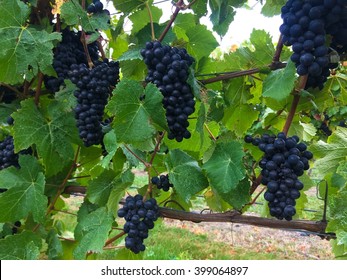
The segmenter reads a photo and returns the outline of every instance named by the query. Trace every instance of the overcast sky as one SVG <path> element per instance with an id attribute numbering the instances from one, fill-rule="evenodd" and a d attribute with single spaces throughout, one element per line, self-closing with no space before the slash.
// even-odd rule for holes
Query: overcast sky
<path id="1" fill-rule="evenodd" d="M 269 18 L 262 16 L 260 12 L 262 6 L 259 1 L 253 0 L 249 0 L 249 6 L 253 8 L 251 10 L 245 9 L 237 9 L 236 15 L 234 20 L 231 24 L 228 33 L 224 37 L 222 41 L 216 36 L 220 43 L 222 50 L 226 51 L 233 45 L 240 45 L 244 41 L 248 39 L 251 32 L 253 28 L 259 29 L 263 29 L 270 33 L 273 38 L 273 42 L 277 42 L 279 35 L 279 27 L 281 24 L 281 20 L 280 16 Z M 174 9 L 172 7 L 171 1 L 168 1 L 155 5 L 167 12 L 165 12 L 161 19 L 162 23 L 169 19 Z M 114 11 L 112 1 L 110 1 L 107 6 L 111 13 L 115 12 Z M 211 29 L 209 22 L 207 17 L 202 23 L 206 25 Z M 105 4 L 108 0 L 101 0 Z"/>

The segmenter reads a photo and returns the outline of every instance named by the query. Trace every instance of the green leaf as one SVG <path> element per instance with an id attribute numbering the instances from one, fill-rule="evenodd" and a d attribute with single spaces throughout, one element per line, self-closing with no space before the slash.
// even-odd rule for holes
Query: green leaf
<path id="1" fill-rule="evenodd" d="M 123 191 L 132 184 L 134 178 L 132 174 L 132 176 L 122 176 L 122 174 L 118 175 L 113 171 L 109 170 L 106 170 L 96 178 L 90 181 L 89 185 L 87 189 L 87 197 L 89 201 L 100 206 L 105 206 L 108 201 L 112 190 L 115 189 Z"/>
<path id="2" fill-rule="evenodd" d="M 60 258 L 63 254 L 63 249 L 61 241 L 58 236 L 57 232 L 53 229 L 51 229 L 47 236 L 46 240 L 48 247 L 47 251 L 48 257 L 51 260 Z"/>
<path id="3" fill-rule="evenodd" d="M 229 193 L 231 189 L 232 190 L 236 189 L 240 181 L 245 178 L 246 173 L 243 164 L 242 160 L 245 154 L 244 154 L 242 145 L 239 142 L 233 141 L 226 143 L 221 142 L 216 144 L 215 148 L 212 155 L 208 160 L 203 166 L 203 168 L 206 173 L 212 187 L 216 189 L 219 194 Z"/>
<path id="4" fill-rule="evenodd" d="M 118 148 L 116 135 L 113 129 L 107 133 L 105 135 L 103 139 L 103 143 L 105 147 L 107 154 L 102 160 L 101 162 L 101 166 L 106 169 L 108 169 L 110 163 Z"/>
<path id="5" fill-rule="evenodd" d="M 275 15 L 277 15 L 281 13 L 281 8 L 286 2 L 286 0 L 266 0 L 266 1 L 263 7 L 262 8 L 261 12 L 264 16 L 271 17 Z"/>
<path id="6" fill-rule="evenodd" d="M 20 156 L 19 159 L 20 169 L 13 167 L 6 168 L 0 171 L 0 189 L 9 189 L 5 192 L 0 194 L 0 207 L 6 211 L 0 211 L 0 222 L 13 222 L 27 217 L 31 213 L 36 222 L 43 222 L 47 205 L 47 198 L 44 194 L 45 178 L 41 167 L 35 158 L 27 155 L 25 156 Z"/>
<path id="7" fill-rule="evenodd" d="M 0 82 L 5 82 L 9 84 L 21 83 L 24 79 L 31 80 L 40 71 L 48 75 L 53 59 L 53 54 L 52 50 L 55 42 L 61 39 L 61 35 L 56 32 L 50 34 L 43 30 L 36 29 L 25 23 L 30 13 L 30 8 L 21 1 L 10 1 L 0 0 L 1 13 L 0 26 L 0 36 L 2 39 L 2 45 L 0 49 L 0 63 L 1 67 L 0 76 Z"/>
<path id="8" fill-rule="evenodd" d="M 224 1 L 218 0 L 209 0 L 209 4 L 211 11 L 210 19 L 213 25 L 213 30 L 217 32 L 219 36 L 224 36 L 227 32 L 229 28 L 230 23 L 234 20 L 234 17 L 236 13 L 232 5 L 235 1 L 233 0 L 228 0 Z"/>
<path id="9" fill-rule="evenodd" d="M 116 9 L 120 11 L 125 13 L 129 13 L 138 8 L 142 7 L 147 0 L 113 0 L 113 3 Z"/>
<path id="10" fill-rule="evenodd" d="M 75 238 L 78 242 L 78 244 L 74 251 L 74 257 L 77 259 L 84 259 L 87 252 L 91 251 L 94 252 L 101 252 L 106 241 L 108 237 L 109 231 L 111 230 L 113 219 L 111 214 L 107 212 L 106 207 L 101 207 L 85 216 L 81 219 L 76 227 L 75 232 Z"/>
<path id="11" fill-rule="evenodd" d="M 293 62 L 289 61 L 287 65 L 284 69 L 280 69 L 273 71 L 268 75 L 264 81 L 263 86 L 263 97 L 269 97 L 278 101 L 285 100 L 283 99 L 288 98 L 293 89 L 295 84 L 296 78 L 295 74 L 296 70 L 295 66 Z"/>
<path id="12" fill-rule="evenodd" d="M 117 86 L 114 92 L 114 95 L 106 108 L 109 112 L 115 116 L 114 120 L 112 124 L 116 133 L 118 142 L 122 142 L 138 146 L 141 142 L 150 140 L 155 135 L 155 126 L 164 129 L 167 127 L 165 115 L 162 103 L 162 95 L 155 85 L 149 83 L 144 90 L 139 82 L 123 79 Z"/>
<path id="13" fill-rule="evenodd" d="M 310 146 L 310 151 L 314 154 L 314 158 L 319 159 L 315 161 L 313 170 L 315 174 L 318 178 L 322 178 L 326 175 L 330 173 L 336 172 L 337 169 L 340 163 L 346 160 L 347 154 L 347 128 L 338 127 L 328 139 L 327 143 L 320 140 L 315 144 Z"/>
<path id="14" fill-rule="evenodd" d="M 147 9 L 142 9 L 144 10 L 139 10 L 135 12 L 131 15 L 129 17 L 133 24 L 132 29 L 132 34 L 135 34 L 147 25 L 149 20 L 149 13 Z M 154 6 L 150 6 L 150 9 L 153 23 L 159 23 L 159 21 L 163 13 L 163 11 L 159 8 Z"/>
<path id="15" fill-rule="evenodd" d="M 246 131 L 252 126 L 253 122 L 257 120 L 260 112 L 256 110 L 255 109 L 253 105 L 252 105 L 243 104 L 236 107 L 228 107 L 228 108 L 224 110 L 224 115 L 223 122 L 228 129 L 232 131 L 238 136 L 240 137 L 244 135 L 245 131 Z"/>
<path id="16" fill-rule="evenodd" d="M 170 182 L 173 184 L 175 189 L 180 196 L 187 202 L 188 202 L 191 197 L 199 192 L 208 186 L 208 182 L 196 160 L 195 160 L 187 154 L 180 150 L 176 149 L 170 151 L 166 160 L 166 163 L 169 173 Z"/>
<path id="17" fill-rule="evenodd" d="M 194 57 L 197 61 L 199 60 L 203 57 L 208 57 L 211 53 L 218 45 L 218 43 L 212 33 L 212 32 L 208 30 L 205 26 L 201 25 L 197 25 L 193 27 L 188 29 L 186 33 L 189 39 L 189 41 L 187 45 L 187 50 L 190 55 Z"/>
<path id="18" fill-rule="evenodd" d="M 108 26 L 109 16 L 104 13 L 100 13 L 91 15 L 87 15 L 87 12 L 83 9 L 78 0 L 71 0 L 64 3 L 61 8 L 61 17 L 67 25 L 82 25 L 84 31 L 93 32 L 98 29 L 103 30 L 108 29 L 109 25 Z"/>
<path id="19" fill-rule="evenodd" d="M 63 105 L 55 101 L 51 101 L 47 104 L 43 102 L 42 106 L 39 109 L 31 98 L 21 102 L 21 109 L 12 115 L 15 121 L 14 128 L 14 133 L 15 151 L 18 152 L 23 149 L 28 148 L 35 143 L 40 158 L 42 158 L 46 171 L 46 175 L 49 176 L 56 174 L 72 161 L 74 157 L 74 153 L 71 142 L 78 138 L 75 124 L 75 120 L 72 113 L 66 113 Z"/>
<path id="20" fill-rule="evenodd" d="M 241 209 L 244 205 L 250 201 L 251 197 L 249 193 L 250 193 L 250 189 L 251 185 L 248 179 L 249 178 L 246 178 L 242 180 L 236 185 L 232 187 L 234 188 L 230 188 L 230 190 L 226 192 L 220 192 L 218 189 L 217 191 L 222 199 L 227 202 L 235 209 Z"/>
<path id="21" fill-rule="evenodd" d="M 122 70 L 122 75 L 128 79 L 136 80 L 140 81 L 144 79 L 144 75 L 146 68 L 146 67 L 142 59 L 141 57 L 141 59 L 123 60 L 120 61 L 120 67 Z"/>
<path id="22" fill-rule="evenodd" d="M 38 259 L 40 253 L 40 249 L 42 245 L 41 238 L 37 235 L 29 231 L 25 231 L 20 234 L 12 235 L 0 240 L 0 260 L 34 260 Z"/>

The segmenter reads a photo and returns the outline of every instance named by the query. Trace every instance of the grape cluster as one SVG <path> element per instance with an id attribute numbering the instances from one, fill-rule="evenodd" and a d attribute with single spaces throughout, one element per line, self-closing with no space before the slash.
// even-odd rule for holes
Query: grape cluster
<path id="1" fill-rule="evenodd" d="M 15 100 L 17 97 L 16 98 L 16 93 L 13 91 L 4 86 L 1 86 L 0 84 L 0 102 L 4 102 L 4 103 L 8 104 Z"/>
<path id="2" fill-rule="evenodd" d="M 87 11 L 89 13 L 102 13 L 103 11 L 103 4 L 99 1 L 101 0 L 93 0 L 93 1 L 89 6 L 88 4 Z"/>
<path id="3" fill-rule="evenodd" d="M 125 218 L 124 231 L 128 235 L 125 239 L 125 246 L 129 249 L 136 254 L 140 252 L 145 250 L 145 246 L 143 242 L 148 236 L 148 231 L 154 227 L 154 222 L 158 219 L 159 213 L 159 208 L 155 199 L 151 198 L 143 202 L 143 196 L 138 194 L 134 196 L 128 196 L 125 201 L 125 205 L 118 210 L 118 217 Z"/>
<path id="4" fill-rule="evenodd" d="M 104 109 L 112 87 L 115 86 L 119 78 L 119 63 L 113 61 L 107 62 L 94 61 L 95 68 L 90 69 L 84 64 L 72 64 L 69 73 L 70 80 L 77 85 L 77 90 L 73 93 L 77 99 L 77 105 L 75 108 L 75 116 L 80 137 L 83 141 L 85 146 L 90 146 L 94 144 L 101 144 L 103 135 L 101 122 L 103 118 Z"/>
<path id="5" fill-rule="evenodd" d="M 152 177 L 151 182 L 155 185 L 156 185 L 158 189 L 162 189 L 164 191 L 169 191 L 170 187 L 173 187 L 173 183 L 172 185 L 169 180 L 168 174 L 166 175 L 161 175 L 158 177 Z"/>
<path id="6" fill-rule="evenodd" d="M 288 137 L 283 133 L 279 133 L 277 137 L 264 134 L 260 138 L 256 137 L 254 138 L 248 135 L 245 138 L 245 142 L 252 143 L 265 153 L 258 165 L 262 168 L 261 174 L 262 178 L 261 183 L 268 187 L 264 195 L 265 200 L 267 200 L 271 215 L 279 219 L 285 219 L 290 221 L 296 212 L 295 208 L 296 202 L 295 200 L 300 197 L 300 191 L 304 186 L 302 182 L 297 178 L 304 174 L 304 170 L 309 170 L 309 160 L 313 158 L 313 154 L 307 150 L 307 146 L 303 142 L 299 142 L 299 137 L 296 136 Z"/>
<path id="7" fill-rule="evenodd" d="M 311 88 L 322 88 L 330 74 L 330 69 L 336 68 L 336 64 L 331 64 L 329 58 L 329 49 L 327 45 L 327 35 L 333 35 L 333 43 L 336 48 L 342 44 L 344 45 L 346 40 L 345 35 L 341 40 L 339 36 L 345 34 L 346 30 L 346 4 L 344 0 L 288 0 L 282 8 L 281 15 L 283 19 L 283 23 L 280 27 L 280 31 L 283 36 L 283 41 L 285 45 L 292 46 L 293 54 L 290 59 L 296 64 L 298 75 L 304 75 L 308 74 L 308 79 L 306 85 L 306 89 Z"/>
<path id="8" fill-rule="evenodd" d="M 8 136 L 2 141 L 0 141 L 0 170 L 4 169 L 10 166 L 14 166 L 18 168 L 19 168 L 18 160 L 18 156 L 19 155 L 14 152 L 14 141 L 12 136 Z"/>
<path id="9" fill-rule="evenodd" d="M 190 87 L 187 82 L 190 67 L 195 60 L 189 55 L 185 49 L 180 49 L 161 44 L 161 43 L 157 41 L 155 42 L 147 42 L 145 48 L 141 50 L 141 54 L 148 69 L 148 73 L 146 77 L 146 82 L 152 82 L 158 87 L 164 97 L 163 98 L 163 106 L 166 111 L 166 117 L 169 128 L 168 138 L 181 142 L 184 138 L 187 139 L 191 137 L 191 133 L 186 129 L 189 125 L 188 117 L 195 111 L 195 100 Z"/>
<path id="10" fill-rule="evenodd" d="M 46 88 L 51 92 L 55 92 L 59 91 L 60 86 L 64 85 L 64 79 L 69 78 L 68 74 L 70 70 L 71 65 L 84 63 L 87 64 L 87 60 L 83 46 L 80 39 L 81 37 L 81 31 L 77 32 L 71 31 L 67 28 L 62 31 L 62 40 L 57 46 L 54 51 L 53 67 L 57 74 L 57 77 L 46 76 L 44 80 Z M 96 42 L 92 42 L 94 43 L 88 44 L 88 51 L 90 56 L 93 61 L 98 59 L 98 47 Z"/>

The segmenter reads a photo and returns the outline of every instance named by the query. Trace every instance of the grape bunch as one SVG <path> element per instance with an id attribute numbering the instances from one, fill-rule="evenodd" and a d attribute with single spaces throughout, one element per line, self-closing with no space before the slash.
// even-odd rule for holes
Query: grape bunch
<path id="1" fill-rule="evenodd" d="M 89 6 L 88 4 L 87 11 L 89 13 L 102 13 L 103 11 L 103 3 L 98 0 L 93 0 L 93 1 Z"/>
<path id="2" fill-rule="evenodd" d="M 134 196 L 128 196 L 125 201 L 125 205 L 117 211 L 118 217 L 125 219 L 124 232 L 128 234 L 125 239 L 125 246 L 129 249 L 136 254 L 140 252 L 145 250 L 145 246 L 143 242 L 148 236 L 148 231 L 154 227 L 154 222 L 158 219 L 159 213 L 159 208 L 155 199 L 151 198 L 143 202 L 143 196 L 138 194 Z"/>
<path id="3" fill-rule="evenodd" d="M 283 43 L 288 46 L 292 46 L 293 53 L 291 59 L 296 65 L 298 75 L 308 75 L 308 79 L 306 85 L 306 89 L 311 88 L 322 88 L 330 74 L 330 69 L 336 68 L 336 64 L 331 64 L 329 58 L 330 51 L 327 45 L 327 35 L 334 33 L 333 42 L 337 48 L 341 43 L 345 45 L 345 35 L 342 40 L 339 36 L 345 32 L 346 12 L 346 5 L 345 1 L 339 0 L 288 0 L 281 10 L 281 15 L 283 19 L 283 23 L 280 27 L 280 31 L 283 36 Z"/>
<path id="4" fill-rule="evenodd" d="M 307 150 L 307 146 L 303 142 L 299 142 L 299 137 L 295 136 L 288 137 L 283 133 L 279 133 L 277 137 L 264 134 L 260 138 L 247 135 L 244 140 L 248 143 L 251 143 L 265 153 L 258 165 L 262 168 L 261 174 L 262 178 L 261 183 L 267 186 L 267 190 L 264 194 L 264 198 L 268 203 L 271 215 L 279 219 L 287 219 L 289 222 L 296 213 L 295 207 L 296 203 L 296 199 L 300 197 L 300 191 L 304 186 L 302 182 L 297 178 L 304 174 L 304 170 L 309 170 L 309 160 L 313 158 L 313 154 Z"/>
<path id="5" fill-rule="evenodd" d="M 164 191 L 169 191 L 170 187 L 173 187 L 173 183 L 172 185 L 169 180 L 168 174 L 166 175 L 161 175 L 158 177 L 152 177 L 151 182 L 155 185 L 156 185 L 158 189 L 162 189 Z"/>
<path id="6" fill-rule="evenodd" d="M 44 82 L 47 89 L 52 92 L 56 92 L 59 91 L 60 86 L 64 85 L 64 79 L 69 78 L 68 74 L 70 70 L 71 65 L 84 63 L 87 64 L 87 58 L 82 44 L 80 39 L 81 37 L 81 31 L 77 32 L 71 31 L 67 28 L 62 31 L 62 40 L 57 46 L 54 51 L 53 67 L 57 74 L 57 77 L 46 76 L 44 79 Z M 98 59 L 98 47 L 96 42 L 92 42 L 94 43 L 88 44 L 88 51 L 90 56 L 93 61 Z"/>
<path id="7" fill-rule="evenodd" d="M 14 152 L 14 140 L 12 136 L 8 136 L 2 141 L 0 141 L 0 170 L 4 169 L 11 166 L 15 166 L 16 168 L 20 168 L 18 160 L 19 158 L 19 154 L 29 154 L 32 152 L 30 148 L 20 151 L 18 154 Z"/>
<path id="8" fill-rule="evenodd" d="M 119 78 L 119 63 L 114 61 L 107 62 L 94 61 L 95 68 L 90 69 L 84 64 L 72 64 L 69 73 L 70 80 L 77 85 L 77 90 L 73 93 L 77 99 L 77 105 L 75 108 L 75 116 L 80 137 L 83 141 L 85 146 L 88 147 L 95 144 L 101 144 L 103 135 L 102 128 L 102 122 L 104 113 L 104 109 L 111 91 L 111 87 L 115 86 Z"/>
<path id="9" fill-rule="evenodd" d="M 195 103 L 194 96 L 187 82 L 190 67 L 195 60 L 189 55 L 185 49 L 179 49 L 175 47 L 163 46 L 160 42 L 156 41 L 157 42 L 147 42 L 145 48 L 141 50 L 141 54 L 148 69 L 148 73 L 146 77 L 146 82 L 152 82 L 158 87 L 164 97 L 163 98 L 163 106 L 166 111 L 166 117 L 169 128 L 168 138 L 181 142 L 184 138 L 187 139 L 191 137 L 191 133 L 186 129 L 189 125 L 188 117 L 195 111 Z"/>
<path id="10" fill-rule="evenodd" d="M 18 156 L 19 155 L 14 152 L 14 141 L 12 136 L 8 136 L 2 141 L 0 141 L 0 170 L 4 169 L 10 166 L 14 166 L 18 168 L 19 168 L 18 160 Z"/>

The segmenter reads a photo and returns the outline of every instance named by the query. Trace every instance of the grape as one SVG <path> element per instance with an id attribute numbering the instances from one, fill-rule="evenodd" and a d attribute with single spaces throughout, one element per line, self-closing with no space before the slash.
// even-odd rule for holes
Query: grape
<path id="1" fill-rule="evenodd" d="M 186 49 L 181 49 L 164 45 L 157 41 L 155 42 L 147 42 L 145 46 L 141 51 L 141 54 L 147 67 L 148 71 L 146 78 L 147 83 L 151 82 L 156 84 L 164 97 L 162 102 L 163 106 L 166 111 L 166 117 L 169 129 L 168 138 L 181 142 L 184 138 L 187 139 L 191 137 L 191 133 L 187 129 L 189 125 L 188 117 L 195 111 L 195 100 L 190 87 L 187 82 L 189 68 L 195 60 L 187 53 Z"/>
<path id="2" fill-rule="evenodd" d="M 54 51 L 53 67 L 56 72 L 58 77 L 45 76 L 44 81 L 46 87 L 49 91 L 54 92 L 59 91 L 60 87 L 64 85 L 64 79 L 68 78 L 71 65 L 84 63 L 87 64 L 87 60 L 83 46 L 80 39 L 81 36 L 81 32 L 73 32 L 66 28 L 62 32 L 62 40 L 57 46 Z M 98 47 L 96 41 L 88 45 L 88 51 L 90 56 L 93 61 L 98 59 Z"/>
<path id="3" fill-rule="evenodd" d="M 155 185 L 156 185 L 158 189 L 162 189 L 164 191 L 169 191 L 170 187 L 173 187 L 173 183 L 172 185 L 169 181 L 168 173 L 167 175 L 161 175 L 158 177 L 152 177 L 151 182 Z"/>
<path id="4" fill-rule="evenodd" d="M 283 36 L 283 43 L 288 46 L 292 46 L 293 54 L 290 59 L 295 63 L 297 70 L 297 74 L 301 76 L 308 75 L 308 79 L 306 84 L 305 89 L 314 88 L 322 89 L 330 74 L 330 69 L 336 68 L 336 65 L 329 64 L 329 48 L 325 42 L 331 41 L 330 47 L 340 54 L 344 54 L 347 50 L 347 9 L 346 2 L 342 1 L 324 0 L 307 0 L 305 1 L 287 1 L 281 10 L 281 16 L 284 22 L 280 27 L 280 31 Z M 325 37 L 330 36 L 328 41 Z"/>
<path id="5" fill-rule="evenodd" d="M 268 205 L 271 215 L 279 219 L 287 219 L 289 222 L 296 213 L 295 208 L 295 200 L 300 197 L 300 192 L 304 187 L 303 183 L 297 178 L 304 173 L 304 170 L 309 170 L 309 160 L 313 157 L 312 153 L 307 150 L 307 145 L 301 141 L 296 135 L 288 137 L 284 133 L 280 133 L 276 136 L 265 134 L 260 137 L 252 137 L 248 135 L 243 139 L 247 142 L 259 147 L 263 151 L 264 155 L 258 164 L 262 169 L 261 173 L 262 177 L 261 183 L 268 187 L 264 195 L 265 200 L 268 201 Z M 261 148 L 264 144 L 266 149 Z"/>
<path id="6" fill-rule="evenodd" d="M 105 105 L 107 104 L 107 100 L 111 91 L 111 87 L 115 86 L 119 78 L 119 62 L 110 61 L 112 62 L 104 61 L 106 62 L 94 61 L 95 68 L 90 69 L 84 64 L 73 64 L 69 72 L 69 76 L 72 82 L 76 83 L 78 89 L 73 93 L 77 99 L 77 105 L 75 108 L 75 117 L 77 121 L 77 126 L 79 131 L 79 135 L 86 147 L 96 144 L 101 144 L 103 135 L 102 128 L 102 122 Z"/>
<path id="7" fill-rule="evenodd" d="M 138 194 L 134 196 L 128 196 L 123 207 L 119 209 L 117 213 L 119 218 L 124 218 L 126 222 L 125 223 L 123 228 L 125 233 L 127 233 L 125 240 L 125 247 L 129 249 L 136 254 L 140 253 L 140 252 L 145 250 L 145 246 L 143 242 L 148 236 L 148 231 L 154 227 L 154 222 L 158 219 L 159 215 L 159 208 L 155 199 L 152 198 L 143 202 L 143 195 Z"/>

